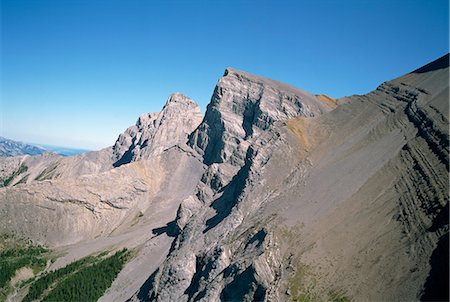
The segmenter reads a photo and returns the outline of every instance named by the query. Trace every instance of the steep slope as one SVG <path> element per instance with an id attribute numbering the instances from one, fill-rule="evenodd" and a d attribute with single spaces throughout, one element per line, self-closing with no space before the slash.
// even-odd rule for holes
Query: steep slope
<path id="1" fill-rule="evenodd" d="M 0 213 L 3 218 L 0 227 L 1 232 L 30 238 L 39 243 L 54 246 L 61 246 L 100 236 L 108 236 L 117 231 L 125 231 L 140 212 L 143 217 L 139 220 L 146 220 L 145 213 L 148 207 L 174 203 L 173 213 L 168 215 L 173 219 L 178 205 L 187 193 L 191 193 L 203 170 L 201 161 L 183 149 L 188 135 L 201 121 L 199 106 L 182 94 L 172 94 L 160 114 L 150 114 L 157 117 L 152 123 L 140 117 L 136 126 L 129 128 L 125 133 L 120 135 L 114 147 L 70 157 L 62 157 L 55 154 L 46 154 L 35 157 L 14 157 L 3 161 L 2 177 L 8 181 L 4 184 L 7 188 L 0 190 Z M 136 157 L 114 169 L 117 160 L 122 160 L 130 152 Z M 125 145 L 130 138 L 132 133 L 131 145 Z"/>
<path id="2" fill-rule="evenodd" d="M 322 97 L 315 96 L 284 84 L 228 68 L 216 87 L 203 122 L 190 137 L 189 144 L 202 155 L 207 168 L 196 190 L 196 194 L 183 201 L 178 211 L 176 223 L 182 234 L 177 237 L 170 256 L 148 282 L 152 284 L 152 290 L 148 293 L 142 291 L 136 295 L 138 299 L 184 300 L 193 299 L 204 289 L 197 283 L 209 276 L 213 279 L 218 276 L 208 271 L 198 271 L 212 260 L 214 269 L 222 278 L 225 268 L 230 265 L 229 252 L 218 243 L 229 238 L 235 229 L 242 223 L 245 216 L 258 208 L 234 210 L 242 204 L 241 200 L 255 178 L 254 174 L 265 165 L 271 154 L 278 147 L 279 133 L 274 126 L 281 121 L 299 116 L 314 117 L 331 110 L 328 101 Z M 213 293 L 208 294 L 205 299 L 217 299 L 220 288 L 216 288 Z M 233 278 L 234 274 L 239 274 L 238 270 L 229 267 L 236 272 L 230 272 L 228 278 Z"/>
<path id="3" fill-rule="evenodd" d="M 135 124 L 120 135 L 113 147 L 72 157 L 63 158 L 55 154 L 0 159 L 0 177 L 8 182 L 0 190 L 0 233 L 29 238 L 53 248 L 62 255 L 47 269 L 54 269 L 90 254 L 127 247 L 134 250 L 134 258 L 128 262 L 101 301 L 143 300 L 172 301 L 251 301 L 391 300 L 448 299 L 448 265 L 441 265 L 448 257 L 448 112 L 448 55 L 405 76 L 384 83 L 367 95 L 346 97 L 338 100 L 322 95 L 314 95 L 275 81 L 228 68 L 218 82 L 203 121 L 198 107 L 192 100 L 178 93 L 171 95 L 161 112 L 142 115 Z"/>
<path id="4" fill-rule="evenodd" d="M 293 106 L 292 99 L 280 97 L 264 99 L 265 94 L 257 91 L 276 90 L 272 95 L 280 96 L 284 93 L 276 91 L 279 86 L 238 73 L 226 72 L 216 88 L 204 120 L 190 138 L 190 143 L 204 158 L 207 168 L 193 196 L 180 205 L 176 222 L 181 230 L 167 258 L 136 295 L 133 299 L 166 301 L 229 300 L 282 300 L 301 299 L 322 300 L 346 297 L 357 300 L 416 300 L 428 293 L 430 280 L 448 279 L 448 275 L 432 276 L 440 270 L 432 266 L 436 254 L 447 255 L 441 251 L 448 234 L 448 57 L 444 56 L 437 65 L 443 68 L 415 72 L 386 83 L 368 95 L 348 97 L 338 101 L 341 105 L 327 114 L 322 105 L 323 98 L 311 98 L 319 110 L 305 114 L 305 105 Z M 266 99 L 273 109 L 266 111 Z M 289 114 L 281 108 L 292 108 Z"/>
<path id="5" fill-rule="evenodd" d="M 316 291 L 313 295 L 326 295 L 328 291 L 340 291 L 357 300 L 417 300 L 427 291 L 426 282 L 432 268 L 430 260 L 439 242 L 448 236 L 448 178 L 447 163 L 442 154 L 448 146 L 448 98 L 440 98 L 443 92 L 448 91 L 448 63 L 446 69 L 436 70 L 420 75 L 414 73 L 382 85 L 374 92 L 365 96 L 349 98 L 348 102 L 326 117 L 320 118 L 308 126 L 314 137 L 314 130 L 326 125 L 330 130 L 326 137 L 311 154 L 310 159 L 313 164 L 304 180 L 303 187 L 295 186 L 301 196 L 286 191 L 278 200 L 288 208 L 281 213 L 290 230 L 301 227 L 290 235 L 302 237 L 298 244 L 305 247 L 303 251 L 294 250 L 289 252 L 297 269 L 296 276 L 302 275 L 303 290 L 316 281 Z M 412 113 L 411 108 L 418 107 L 428 111 L 433 104 L 437 104 L 446 111 L 434 112 L 438 119 L 417 116 Z M 290 282 L 294 297 L 301 292 L 295 283 Z M 439 277 L 448 280 L 448 273 Z M 438 123 L 447 126 L 439 128 Z M 412 77 L 418 81 L 411 82 Z"/>
<path id="6" fill-rule="evenodd" d="M 130 162 L 148 158 L 161 153 L 165 150 L 180 143 L 180 138 L 184 138 L 196 128 L 200 123 L 202 118 L 199 106 L 193 101 L 187 97 L 179 93 L 174 93 L 169 98 L 166 104 L 160 113 L 151 113 L 140 116 L 136 124 L 128 129 L 122 134 L 118 138 L 113 148 L 114 167 L 116 167 Z"/>
<path id="7" fill-rule="evenodd" d="M 85 175 L 101 173 L 124 164 L 140 160 L 147 160 L 160 154 L 165 150 L 178 144 L 185 144 L 188 135 L 201 123 L 201 115 L 199 106 L 187 97 L 179 93 L 175 93 L 170 96 L 161 112 L 145 114 L 139 117 L 136 125 L 132 126 L 119 136 L 113 147 L 106 148 L 99 151 L 82 153 L 74 156 L 64 157 L 50 152 L 43 155 L 8 158 L 0 158 L 0 180 L 10 180 L 2 186 L 13 186 L 20 183 L 28 183 L 52 179 L 69 179 Z"/>
<path id="8" fill-rule="evenodd" d="M 6 157 L 24 155 L 37 155 L 46 152 L 46 150 L 42 148 L 34 146 L 20 142 L 12 140 L 6 138 L 0 137 L 0 157 Z"/>
<path id="9" fill-rule="evenodd" d="M 174 94 L 169 98 L 161 113 L 154 114 L 157 118 L 154 123 L 136 129 L 135 136 L 142 138 L 139 145 L 137 139 L 130 147 L 139 157 L 114 168 L 120 146 L 125 153 L 129 150 L 120 143 L 122 137 L 127 137 L 127 133 L 120 135 L 118 141 L 114 147 L 70 157 L 64 157 L 49 153 L 39 156 L 13 157 L 0 161 L 2 176 L 8 180 L 7 188 L 0 189 L 0 233 L 20 238 L 29 238 L 35 243 L 46 245 L 62 256 L 47 269 L 54 270 L 85 256 L 114 249 L 126 248 L 135 250 L 135 256 L 124 269 L 106 295 L 106 301 L 110 301 L 109 295 L 115 299 L 124 300 L 137 290 L 149 275 L 147 269 L 157 268 L 169 250 L 172 238 L 164 233 L 172 227 L 168 224 L 175 218 L 178 205 L 192 193 L 204 169 L 201 159 L 186 146 L 187 136 L 201 121 L 199 106 L 180 94 Z M 15 300 L 26 293 L 22 289 L 11 298 Z M 128 272 L 132 269 L 132 277 Z"/>

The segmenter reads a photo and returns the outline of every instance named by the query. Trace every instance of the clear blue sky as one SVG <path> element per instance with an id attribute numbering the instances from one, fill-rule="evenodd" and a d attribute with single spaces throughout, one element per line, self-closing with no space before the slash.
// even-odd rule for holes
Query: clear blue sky
<path id="1" fill-rule="evenodd" d="M 448 52 L 448 0 L 376 0 L 244 1 L 135 1 L 5 0 L 1 0 L 1 108 L 0 135 L 24 141 L 83 148 L 96 149 L 113 144 L 119 133 L 134 123 L 140 114 L 160 110 L 170 93 L 178 91 L 188 95 L 199 103 L 204 111 L 219 77 L 228 66 L 288 83 L 312 93 L 325 93 L 334 97 L 367 93 L 384 81 L 397 77 L 441 56 Z"/>

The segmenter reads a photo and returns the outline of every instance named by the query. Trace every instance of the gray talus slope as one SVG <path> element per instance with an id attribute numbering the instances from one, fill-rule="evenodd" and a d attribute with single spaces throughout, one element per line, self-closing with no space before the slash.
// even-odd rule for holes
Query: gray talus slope
<path id="1" fill-rule="evenodd" d="M 179 301 L 291 300 L 300 298 L 322 300 L 344 296 L 357 300 L 416 300 L 429 294 L 433 279 L 439 279 L 439 269 L 431 266 L 448 233 L 448 56 L 442 67 L 414 73 L 383 84 L 375 91 L 366 95 L 349 97 L 339 101 L 342 105 L 327 113 L 320 98 L 312 98 L 311 102 L 318 102 L 317 111 L 302 116 L 304 105 L 291 107 L 293 103 L 281 97 L 268 99 L 274 111 L 264 111 L 264 100 L 257 101 L 263 93 L 252 93 L 260 89 L 277 91 L 280 87 L 239 72 L 228 79 L 230 71 L 219 82 L 203 122 L 190 137 L 190 144 L 204 156 L 204 161 L 208 166 L 193 196 L 181 203 L 176 222 L 180 231 L 166 260 L 133 298 L 142 300 Z M 293 108 L 292 114 L 270 114 L 283 112 L 282 108 Z M 279 97 L 285 92 L 270 93 Z M 449 280 L 445 274 L 440 279 Z"/>
<path id="2" fill-rule="evenodd" d="M 416 300 L 429 290 L 426 285 L 431 268 L 430 260 L 440 241 L 448 235 L 448 179 L 447 162 L 442 154 L 448 146 L 448 112 L 435 112 L 438 120 L 423 115 L 419 117 L 410 109 L 416 107 L 418 111 L 430 110 L 430 104 L 438 104 L 444 108 L 449 99 L 435 99 L 448 89 L 448 67 L 421 75 L 412 74 L 381 85 L 374 93 L 361 97 L 353 97 L 329 115 L 311 123 L 310 128 L 319 128 L 325 124 L 330 130 L 326 138 L 311 154 L 310 159 L 313 164 L 304 180 L 303 188 L 296 185 L 298 195 L 286 191 L 280 199 L 288 204 L 282 214 L 288 224 L 302 229 L 293 234 L 302 237 L 298 245 L 303 247 L 302 251 L 290 251 L 292 261 L 297 267 L 296 277 L 303 274 L 303 286 L 307 286 L 317 280 L 316 289 L 322 293 L 332 290 L 341 290 L 356 300 Z M 299 289 L 291 282 L 294 296 Z M 410 83 L 409 78 L 415 78 L 418 82 Z M 435 88 L 426 85 L 431 80 Z M 440 277 L 448 280 L 448 273 Z M 441 128 L 437 123 L 447 124 Z"/>

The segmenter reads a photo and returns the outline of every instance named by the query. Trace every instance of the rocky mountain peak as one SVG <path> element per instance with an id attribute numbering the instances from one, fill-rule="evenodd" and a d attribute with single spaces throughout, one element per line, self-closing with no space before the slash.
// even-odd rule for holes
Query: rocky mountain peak
<path id="1" fill-rule="evenodd" d="M 404 76 L 384 83 L 371 93 L 336 100 L 324 95 L 313 95 L 288 85 L 227 67 L 217 84 L 203 120 L 198 106 L 186 96 L 176 92 L 169 97 L 161 112 L 142 114 L 134 125 L 121 134 L 113 147 L 72 157 L 63 157 L 53 154 L 0 158 L 0 214 L 0 235 L 16 235 L 56 249 L 60 257 L 45 270 L 49 272 L 89 255 L 98 255 L 126 247 L 134 253 L 100 301 L 290 301 L 302 299 L 318 301 L 392 301 L 401 300 L 448 301 L 448 197 L 449 136 L 448 132 L 449 80 L 448 55 Z M 14 290 L 8 301 L 26 295 L 28 283 L 22 289 L 12 283 Z M 43 272 L 30 281 L 30 286 L 36 285 Z M 45 291 L 50 292 L 62 283 L 57 282 Z"/>
<path id="2" fill-rule="evenodd" d="M 143 301 L 283 301 L 296 300 L 309 290 L 309 284 L 322 283 L 311 296 L 313 300 L 334 300 L 330 295 L 337 283 L 343 300 L 395 300 L 399 297 L 418 300 L 422 291 L 436 293 L 427 284 L 436 284 L 436 280 L 448 278 L 448 271 L 432 268 L 437 258 L 448 259 L 448 205 L 447 187 L 448 173 L 448 120 L 443 114 L 448 112 L 448 69 L 431 67 L 423 74 L 412 74 L 387 83 L 369 95 L 347 97 L 344 106 L 337 106 L 340 102 L 323 95 L 314 95 L 275 81 L 228 68 L 217 84 L 203 122 L 189 137 L 189 144 L 203 156 L 206 167 L 194 194 L 181 202 L 175 222 L 179 229 L 168 256 L 134 297 Z M 378 272 L 367 286 L 358 281 L 374 271 Z M 310 140 L 317 141 L 305 157 L 300 155 Z M 349 247 L 348 231 L 355 240 Z M 380 245 L 374 249 L 373 239 Z M 329 269 L 322 269 L 332 263 Z"/>
<path id="3" fill-rule="evenodd" d="M 200 124 L 202 117 L 199 106 L 192 100 L 180 93 L 173 93 L 169 97 L 161 112 L 144 114 L 139 117 L 135 125 L 127 129 L 124 133 L 120 134 L 113 148 L 114 166 L 119 166 L 136 160 L 149 158 L 151 156 L 159 154 L 166 149 L 178 144 L 186 142 L 188 134 L 190 133 Z"/>
<path id="4" fill-rule="evenodd" d="M 175 104 L 183 104 L 186 106 L 190 107 L 194 107 L 198 106 L 193 100 L 179 92 L 173 92 L 169 97 L 163 109 L 163 111 L 168 106 Z"/>
<path id="5" fill-rule="evenodd" d="M 190 137 L 190 145 L 200 153 L 204 155 L 205 164 L 227 162 L 236 163 L 242 166 L 248 145 L 247 141 L 268 129 L 276 122 L 299 116 L 314 116 L 319 115 L 332 109 L 324 99 L 293 87 L 273 80 L 257 76 L 231 68 L 227 68 L 217 84 L 214 91 L 203 122 L 196 131 Z"/>

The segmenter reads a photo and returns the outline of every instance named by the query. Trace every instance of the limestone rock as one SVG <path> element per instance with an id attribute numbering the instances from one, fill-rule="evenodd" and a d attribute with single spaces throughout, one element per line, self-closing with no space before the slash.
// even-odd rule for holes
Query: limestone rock
<path id="1" fill-rule="evenodd" d="M 276 128 L 282 121 L 299 116 L 314 117 L 333 109 L 321 98 L 278 82 L 231 69 L 227 69 L 217 85 L 203 121 L 198 128 L 190 135 L 189 144 L 203 156 L 204 163 L 208 166 L 197 189 L 197 195 L 204 206 L 194 198 L 181 204 L 176 222 L 181 227 L 183 236 L 177 238 L 174 247 L 177 248 L 159 270 L 154 280 L 154 288 L 147 296 L 163 300 L 193 300 L 200 290 L 198 273 L 204 282 L 210 282 L 215 275 L 209 271 L 209 266 L 221 267 L 220 272 L 227 267 L 222 264 L 231 262 L 229 258 L 220 265 L 215 255 L 201 255 L 206 271 L 199 272 L 185 267 L 198 267 L 198 255 L 206 250 L 223 248 L 223 243 L 249 212 L 234 213 L 233 208 L 237 206 L 252 182 L 258 177 L 259 171 L 271 156 L 272 152 L 278 145 L 279 132 Z M 231 270 L 227 279 L 230 283 L 233 276 L 237 276 L 247 269 L 248 262 Z M 207 295 L 218 299 L 223 284 Z M 191 257 L 193 253 L 197 256 L 197 260 Z M 192 218 L 186 225 L 187 217 Z M 212 213 L 211 209 L 215 209 L 216 215 Z M 187 261 L 191 265 L 183 266 Z M 188 279 L 192 279 L 189 286 Z M 191 255 L 188 260 L 186 255 Z M 256 202 L 255 207 L 260 203 Z"/>
<path id="2" fill-rule="evenodd" d="M 449 148 L 448 117 L 449 68 L 448 55 L 403 77 L 384 83 L 371 93 L 336 99 L 321 95 L 313 95 L 281 83 L 229 68 L 217 84 L 203 121 L 197 105 L 180 94 L 172 95 L 161 112 L 142 115 L 136 124 L 120 135 L 114 146 L 100 151 L 66 158 L 51 154 L 0 159 L 0 177 L 8 182 L 0 191 L 0 232 L 23 236 L 57 249 L 64 255 L 53 264 L 52 269 L 93 253 L 127 247 L 136 250 L 136 257 L 126 265 L 104 297 L 102 301 L 229 301 L 250 301 L 337 300 L 411 301 L 441 298 L 448 281 L 448 208 L 448 160 Z"/>
<path id="3" fill-rule="evenodd" d="M 204 155 L 204 160 L 206 164 L 227 162 L 233 164 L 242 165 L 251 138 L 256 137 L 264 131 L 268 130 L 275 122 L 299 116 L 316 116 L 331 109 L 323 99 L 285 84 L 268 79 L 256 76 L 230 68 L 228 68 L 216 86 L 203 122 L 199 127 L 190 137 L 189 144 Z"/>
<path id="4" fill-rule="evenodd" d="M 141 115 L 135 125 L 129 128 L 122 134 L 118 138 L 113 148 L 114 161 L 114 166 L 119 166 L 123 164 L 142 159 L 147 159 L 154 155 L 160 154 L 164 150 L 181 143 L 186 143 L 188 134 L 192 132 L 200 123 L 202 118 L 199 106 L 193 101 L 187 97 L 179 93 L 175 93 L 170 96 L 161 112 Z"/>
<path id="5" fill-rule="evenodd" d="M 292 300 L 304 296 L 314 300 L 324 300 L 342 297 L 358 300 L 417 300 L 429 294 L 434 280 L 447 277 L 433 264 L 448 240 L 448 85 L 448 63 L 441 68 L 410 74 L 384 84 L 368 95 L 347 97 L 332 103 L 339 104 L 333 111 L 326 106 L 324 98 L 298 93 L 285 99 L 286 89 L 276 83 L 229 69 L 218 83 L 203 122 L 190 137 L 189 144 L 201 154 L 207 167 L 196 190 L 195 214 L 178 215 L 181 232 L 175 239 L 170 253 L 146 284 L 134 297 L 142 300 L 173 301 L 209 301 L 213 300 L 266 301 Z"/>
<path id="6" fill-rule="evenodd" d="M 82 153 L 77 155 L 64 157 L 55 153 L 48 152 L 34 156 L 29 156 L 4 158 L 0 158 L 0 179 L 3 179 L 3 186 L 13 186 L 24 183 L 30 183 L 36 181 L 41 181 L 51 179 L 69 179 L 84 175 L 100 173 L 109 170 L 113 168 L 112 148 L 106 148 L 99 151 Z M 18 165 L 11 165 L 12 162 L 16 162 Z M 7 184 L 4 180 L 8 180 Z"/>

